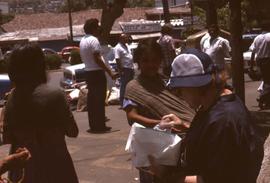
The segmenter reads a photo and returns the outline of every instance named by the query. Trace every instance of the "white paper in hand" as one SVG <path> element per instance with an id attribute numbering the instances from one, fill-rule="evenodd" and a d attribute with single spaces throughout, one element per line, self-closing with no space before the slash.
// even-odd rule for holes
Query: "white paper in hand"
<path id="1" fill-rule="evenodd" d="M 174 134 L 166 132 L 157 131 L 150 128 L 146 128 L 140 124 L 134 123 L 130 131 L 129 138 L 128 138 L 125 150 L 130 152 L 132 156 L 132 160 L 133 166 L 138 167 L 147 167 L 151 165 L 148 159 L 148 155 L 151 155 L 155 157 L 157 162 L 161 165 L 166 165 L 175 166 L 177 163 L 179 158 L 181 138 Z"/>

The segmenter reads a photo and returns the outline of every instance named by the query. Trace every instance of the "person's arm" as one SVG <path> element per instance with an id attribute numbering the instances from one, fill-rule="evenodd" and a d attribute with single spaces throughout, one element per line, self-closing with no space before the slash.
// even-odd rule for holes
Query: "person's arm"
<path id="1" fill-rule="evenodd" d="M 116 58 L 116 61 L 119 74 L 120 73 L 122 73 L 122 69 L 123 69 L 120 58 Z"/>
<path id="2" fill-rule="evenodd" d="M 170 128 L 178 130 L 185 130 L 189 128 L 190 126 L 190 124 L 185 122 L 179 118 L 179 117 L 174 114 L 170 114 L 163 116 L 161 122 L 161 127 L 164 126 L 163 128 Z"/>
<path id="3" fill-rule="evenodd" d="M 197 175 L 193 176 L 186 176 L 183 181 L 184 182 L 178 182 L 181 183 L 204 183 L 201 177 L 199 176 L 195 176 Z"/>
<path id="4" fill-rule="evenodd" d="M 122 70 L 121 55 L 121 53 L 119 49 L 118 50 L 117 45 L 114 50 L 114 53 L 117 66 L 119 74 L 120 72 L 121 74 Z"/>
<path id="5" fill-rule="evenodd" d="M 225 39 L 223 42 L 223 44 L 222 44 L 224 56 L 227 58 L 230 58 L 231 57 L 230 52 L 231 54 L 231 48 L 228 40 Z"/>
<path id="6" fill-rule="evenodd" d="M 151 119 L 146 117 L 139 114 L 137 109 L 135 109 L 137 108 L 133 106 L 129 106 L 125 108 L 124 108 L 126 112 L 127 116 L 127 118 L 131 121 L 133 121 L 147 127 L 153 127 L 161 122 L 160 121 L 160 120 L 155 119 Z"/>
<path id="7" fill-rule="evenodd" d="M 7 156 L 4 158 L 0 160 L 0 176 L 5 173 L 5 172 L 13 169 L 22 168 L 25 164 L 31 157 L 31 155 L 29 151 L 25 148 L 18 148 L 15 153 Z"/>
<path id="8" fill-rule="evenodd" d="M 101 52 L 94 52 L 94 59 L 97 64 L 98 65 L 106 72 L 107 72 L 112 79 L 116 79 L 117 77 L 117 75 L 113 73 L 111 69 L 108 67 L 107 66 L 104 62 L 102 57 L 100 53 Z"/>
<path id="9" fill-rule="evenodd" d="M 252 70 L 255 64 L 255 57 L 256 53 L 253 51 L 252 51 L 250 63 L 250 69 Z"/>
<path id="10" fill-rule="evenodd" d="M 169 43 L 174 51 L 176 48 L 175 47 L 175 43 L 176 43 L 174 39 L 172 37 L 169 41 Z"/>
<path id="11" fill-rule="evenodd" d="M 255 55 L 256 57 L 257 48 L 257 44 L 256 43 L 260 36 L 257 36 L 254 40 L 250 47 L 249 48 L 250 51 L 252 52 L 250 62 L 250 69 L 252 70 L 255 64 L 256 60 Z"/>
<path id="12" fill-rule="evenodd" d="M 65 135 L 69 137 L 77 137 L 79 133 L 79 130 L 73 115 L 71 111 L 70 110 L 67 100 L 64 93 L 62 92 L 60 92 L 58 96 L 58 103 L 54 104 L 58 106 L 58 109 L 59 119 L 57 119 L 63 123 L 62 126 L 64 129 Z"/>

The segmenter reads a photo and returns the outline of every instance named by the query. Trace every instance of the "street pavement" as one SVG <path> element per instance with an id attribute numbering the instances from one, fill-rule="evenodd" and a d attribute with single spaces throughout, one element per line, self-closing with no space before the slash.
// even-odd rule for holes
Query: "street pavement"
<path id="1" fill-rule="evenodd" d="M 124 150 L 130 127 L 127 122 L 125 112 L 117 106 L 106 106 L 106 114 L 110 121 L 106 124 L 112 127 L 112 132 L 103 134 L 90 134 L 85 131 L 88 129 L 88 121 L 86 112 L 73 112 L 75 118 L 79 127 L 80 132 L 78 138 L 66 138 L 69 151 L 72 157 L 80 182 L 81 183 L 104 183 L 108 182 L 117 183 L 132 183 L 139 182 L 137 169 L 131 167 L 130 155 Z M 246 86 L 246 103 L 249 109 L 253 111 L 258 111 L 259 109 L 257 105 L 256 98 L 258 94 L 256 90 L 260 83 L 251 81 L 246 76 L 245 88 Z M 0 146 L 0 157 L 2 157 L 8 153 L 9 145 Z M 52 80 L 57 83 L 55 79 Z"/>

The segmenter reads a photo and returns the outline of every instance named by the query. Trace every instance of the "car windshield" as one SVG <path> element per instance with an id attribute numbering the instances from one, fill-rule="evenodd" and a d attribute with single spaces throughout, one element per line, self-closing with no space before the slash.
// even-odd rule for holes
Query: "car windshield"
<path id="1" fill-rule="evenodd" d="M 65 72 L 64 70 L 64 78 L 67 79 L 68 79 L 72 80 L 73 78 L 72 77 L 72 73 L 70 71 L 66 70 Z"/>

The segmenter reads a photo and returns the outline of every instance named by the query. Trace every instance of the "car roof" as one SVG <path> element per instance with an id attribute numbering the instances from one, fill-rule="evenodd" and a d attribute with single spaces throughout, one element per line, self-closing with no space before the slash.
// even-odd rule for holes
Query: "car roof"
<path id="1" fill-rule="evenodd" d="M 85 67 L 85 65 L 83 62 L 82 64 L 78 64 L 66 67 L 64 70 L 64 71 L 67 70 L 71 72 L 73 73 L 71 74 L 75 74 L 75 70 L 82 69 L 86 68 Z"/>
<path id="2" fill-rule="evenodd" d="M 0 74 L 0 80 L 10 80 L 8 75 L 6 74 Z"/>

